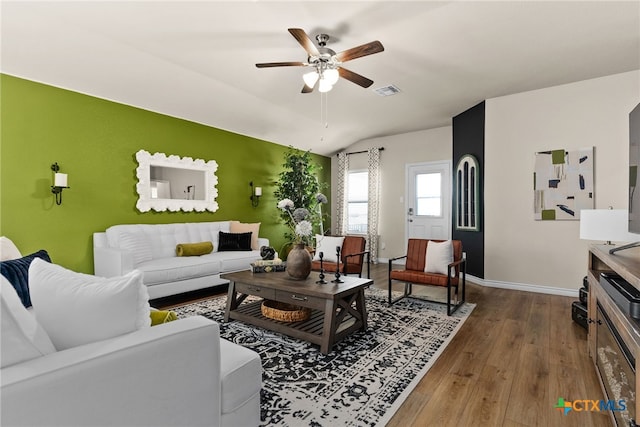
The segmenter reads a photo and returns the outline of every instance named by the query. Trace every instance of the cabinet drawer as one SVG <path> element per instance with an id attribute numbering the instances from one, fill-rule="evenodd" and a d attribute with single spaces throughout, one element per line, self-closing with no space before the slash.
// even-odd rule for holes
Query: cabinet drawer
<path id="1" fill-rule="evenodd" d="M 236 283 L 235 286 L 236 291 L 240 293 L 257 296 L 261 297 L 265 299 L 275 299 L 276 294 L 275 289 L 270 288 L 261 286 L 241 283 Z"/>
<path id="2" fill-rule="evenodd" d="M 276 293 L 276 300 L 282 302 L 314 309 L 320 310 L 324 310 L 325 304 L 325 300 L 321 298 L 316 297 L 297 294 L 293 292 L 281 291 L 277 290 Z"/>

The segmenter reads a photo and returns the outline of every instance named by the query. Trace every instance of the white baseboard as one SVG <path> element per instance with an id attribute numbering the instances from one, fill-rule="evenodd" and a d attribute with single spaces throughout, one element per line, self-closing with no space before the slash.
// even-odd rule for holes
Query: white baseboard
<path id="1" fill-rule="evenodd" d="M 579 290 L 575 289 L 559 288 L 555 287 L 535 285 L 500 281 L 482 279 L 471 275 L 467 273 L 467 277 L 470 282 L 483 286 L 488 287 L 516 290 L 522 291 L 556 295 L 573 297 L 578 298 L 579 296 Z"/>
<path id="2" fill-rule="evenodd" d="M 498 288 L 515 290 L 538 293 L 572 297 L 579 298 L 579 290 L 575 289 L 559 288 L 555 287 L 516 283 L 483 279 L 469 274 L 467 274 L 467 279 L 471 282 L 480 286 Z M 384 263 L 388 264 L 388 258 L 378 258 L 378 263 Z M 405 259 L 402 259 L 395 262 L 401 265 L 405 265 Z"/>

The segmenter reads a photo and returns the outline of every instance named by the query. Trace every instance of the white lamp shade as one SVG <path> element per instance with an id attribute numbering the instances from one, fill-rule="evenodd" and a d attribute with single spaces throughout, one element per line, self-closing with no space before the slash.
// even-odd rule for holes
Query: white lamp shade
<path id="1" fill-rule="evenodd" d="M 255 196 L 262 196 L 262 188 L 260 187 L 255 187 Z"/>
<path id="2" fill-rule="evenodd" d="M 336 84 L 339 78 L 339 73 L 337 69 L 328 69 L 324 71 L 323 75 L 325 80 L 332 86 Z"/>
<path id="3" fill-rule="evenodd" d="M 61 173 L 55 173 L 54 180 L 54 186 L 59 187 L 67 187 L 67 174 Z"/>
<path id="4" fill-rule="evenodd" d="M 591 240 L 626 242 L 638 241 L 638 235 L 628 232 L 628 211 L 625 209 L 595 209 L 591 210 L 580 210 L 580 239 Z"/>
<path id="5" fill-rule="evenodd" d="M 309 88 L 313 88 L 315 85 L 319 77 L 318 73 L 316 71 L 313 71 L 303 74 L 303 79 L 305 83 Z"/>
<path id="6" fill-rule="evenodd" d="M 332 85 L 325 79 L 324 78 L 320 79 L 318 90 L 322 93 L 330 91 L 332 89 Z"/>

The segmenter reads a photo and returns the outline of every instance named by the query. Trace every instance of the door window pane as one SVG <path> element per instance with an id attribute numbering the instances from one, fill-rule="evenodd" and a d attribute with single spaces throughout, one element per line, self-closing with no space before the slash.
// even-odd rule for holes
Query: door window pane
<path id="1" fill-rule="evenodd" d="M 441 173 L 428 173 L 424 174 L 416 174 L 416 214 L 426 216 L 442 216 L 442 202 L 441 197 L 442 187 L 442 178 Z"/>

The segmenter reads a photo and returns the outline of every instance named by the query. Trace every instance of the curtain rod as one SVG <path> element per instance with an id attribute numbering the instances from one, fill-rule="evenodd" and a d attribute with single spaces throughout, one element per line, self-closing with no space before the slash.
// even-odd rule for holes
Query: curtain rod
<path id="1" fill-rule="evenodd" d="M 364 151 L 350 152 L 346 153 L 346 155 L 350 155 L 357 154 L 366 153 L 369 151 L 367 150 L 362 150 Z M 384 149 L 384 147 L 378 147 L 379 151 L 383 151 Z"/>

